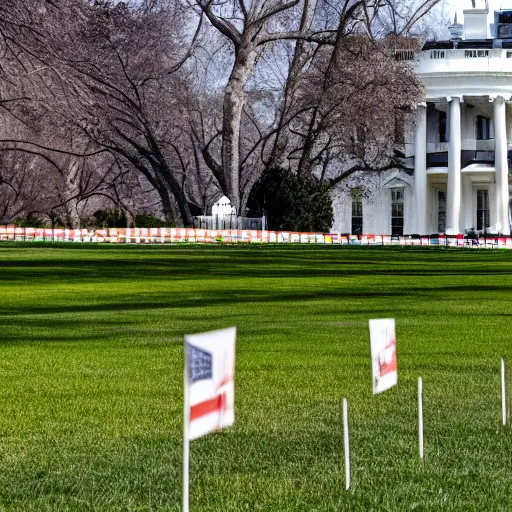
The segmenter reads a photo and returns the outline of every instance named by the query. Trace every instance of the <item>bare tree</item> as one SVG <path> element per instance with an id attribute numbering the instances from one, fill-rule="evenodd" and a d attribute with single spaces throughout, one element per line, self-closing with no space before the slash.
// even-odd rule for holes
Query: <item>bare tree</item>
<path id="1" fill-rule="evenodd" d="M 337 8 L 320 0 L 291 0 L 286 2 L 274 0 L 235 0 L 228 2 L 217 0 L 195 0 L 195 4 L 220 34 L 229 40 L 234 50 L 233 63 L 224 93 L 221 130 L 212 136 L 222 138 L 220 158 L 212 153 L 212 139 L 206 141 L 205 159 L 232 203 L 242 212 L 245 208 L 245 201 L 254 178 L 252 159 L 256 147 L 269 149 L 269 138 L 274 142 L 270 156 L 263 156 L 271 162 L 279 161 L 285 146 L 285 129 L 297 115 L 291 112 L 296 103 L 300 75 L 309 70 L 313 60 L 323 59 L 328 64 L 320 67 L 324 99 L 332 94 L 336 74 L 342 72 L 340 55 L 349 45 L 344 40 L 357 34 L 358 38 L 351 39 L 358 47 L 362 38 L 380 42 L 385 35 L 404 36 L 409 34 L 417 22 L 441 0 L 423 0 L 417 6 L 414 0 L 403 3 L 385 0 L 344 0 Z M 248 104 L 248 85 L 264 52 L 273 44 L 285 41 L 296 41 L 292 58 L 288 64 L 289 72 L 274 125 L 262 130 L 256 117 L 250 115 Z M 313 152 L 320 133 L 326 133 L 317 115 L 313 115 L 300 159 L 299 170 L 304 173 L 311 162 L 318 158 Z M 248 123 L 261 135 L 244 155 L 243 138 Z M 323 47 L 328 47 L 331 57 L 325 57 Z M 327 155 L 327 145 L 322 155 Z M 362 89 L 368 89 L 367 83 Z"/>
<path id="2" fill-rule="evenodd" d="M 184 87 L 185 76 L 179 72 L 193 49 L 194 37 L 183 50 L 187 30 L 180 27 L 180 22 L 186 21 L 186 13 L 177 2 L 158 0 L 136 3 L 130 6 L 122 2 L 114 5 L 107 1 L 98 1 L 90 6 L 85 2 L 66 0 L 67 12 L 51 1 L 46 13 L 51 21 L 37 28 L 44 31 L 46 45 L 41 49 L 30 44 L 35 40 L 23 34 L 19 37 L 25 44 L 24 55 L 34 56 L 31 62 L 43 63 L 37 68 L 25 73 L 25 79 L 37 84 L 37 93 L 30 98 L 32 102 L 37 102 L 53 116 L 61 117 L 65 126 L 74 123 L 97 147 L 107 150 L 141 173 L 159 194 L 166 215 L 181 220 L 186 226 L 194 225 L 185 188 L 188 177 L 182 163 L 184 149 L 173 144 L 175 137 L 172 127 L 181 130 L 182 110 L 174 93 Z M 77 151 L 61 139 L 52 147 L 76 157 Z M 55 26 L 58 19 L 65 24 L 60 32 Z"/>
<path id="3" fill-rule="evenodd" d="M 131 3 L 76 0 L 33 0 L 6 0 L 0 7 L 0 106 L 34 129 L 25 138 L 4 136 L 8 149 L 37 151 L 54 160 L 61 173 L 59 208 L 71 208 L 67 215 L 71 224 L 79 222 L 79 206 L 94 193 L 109 200 L 122 197 L 134 169 L 158 193 L 164 213 L 192 226 L 191 203 L 203 211 L 224 191 L 240 214 L 244 213 L 249 192 L 265 167 L 287 164 L 299 173 L 337 180 L 351 169 L 385 168 L 397 162 L 390 141 L 403 114 L 422 93 L 409 64 L 395 60 L 395 49 L 414 43 L 411 33 L 440 0 L 344 0 L 338 3 L 321 0 L 144 0 Z M 205 53 L 209 60 L 227 62 L 224 90 L 215 90 L 223 77 L 210 77 L 211 64 L 204 73 L 206 80 L 198 80 L 197 66 Z M 269 61 L 280 78 L 269 85 Z M 224 53 L 210 52 L 218 37 Z M 36 128 L 46 123 L 60 129 Z M 102 174 L 101 166 L 111 170 Z"/>
<path id="4" fill-rule="evenodd" d="M 223 105 L 222 142 L 221 161 L 217 160 L 210 154 L 207 161 L 221 186 L 231 200 L 232 205 L 241 211 L 240 167 L 240 144 L 242 117 L 245 104 L 245 88 L 254 71 L 265 45 L 282 37 L 280 33 L 271 31 L 273 24 L 280 16 L 299 6 L 300 0 L 281 1 L 277 0 L 254 0 L 247 4 L 245 0 L 238 0 L 228 4 L 219 0 L 195 0 L 196 4 L 216 29 L 232 43 L 234 50 L 234 61 L 225 91 Z M 302 9 L 309 10 L 307 0 Z"/>
<path id="5" fill-rule="evenodd" d="M 48 203 L 51 193 L 51 187 L 43 177 L 48 175 L 48 163 L 38 157 L 13 151 L 0 153 L 0 223 L 8 223 L 13 221 L 18 217 L 34 215 L 40 212 Z"/>
<path id="6" fill-rule="evenodd" d="M 179 113 L 180 107 L 172 93 L 183 86 L 178 72 L 189 53 L 181 51 L 183 36 L 175 23 L 183 14 L 175 3 L 149 2 L 130 10 L 124 3 L 112 7 L 107 4 L 96 5 L 89 14 L 88 22 L 82 31 L 82 37 L 70 58 L 66 70 L 72 78 L 72 86 L 80 89 L 81 96 L 77 102 L 76 95 L 66 101 L 82 129 L 96 144 L 107 149 L 130 164 L 147 179 L 159 194 L 166 214 L 181 219 L 186 226 L 194 225 L 184 186 L 183 170 L 172 146 L 166 143 L 174 139 L 170 127 L 173 117 Z M 69 88 L 66 82 L 62 90 Z"/>
<path id="7" fill-rule="evenodd" d="M 286 145 L 273 141 L 281 146 L 279 152 L 271 151 L 270 165 L 288 165 L 303 175 L 315 174 L 319 178 L 341 180 L 357 170 L 384 170 L 401 165 L 400 151 L 403 141 L 400 137 L 403 116 L 414 107 L 423 90 L 410 63 L 395 59 L 396 40 L 374 41 L 358 35 L 340 39 L 340 44 L 333 49 L 325 48 L 318 52 L 307 70 L 303 71 L 299 79 L 294 79 L 297 89 L 295 100 L 283 114 L 279 133 L 286 138 Z M 276 154 L 281 155 L 281 160 L 274 159 Z"/>

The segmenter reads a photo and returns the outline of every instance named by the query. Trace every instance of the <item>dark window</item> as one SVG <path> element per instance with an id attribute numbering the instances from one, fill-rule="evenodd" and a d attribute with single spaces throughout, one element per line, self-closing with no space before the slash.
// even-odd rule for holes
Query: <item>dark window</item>
<path id="1" fill-rule="evenodd" d="M 490 226 L 489 219 L 489 194 L 487 190 L 477 190 L 477 230 L 480 231 L 484 230 Z"/>
<path id="2" fill-rule="evenodd" d="M 503 24 L 512 24 L 512 11 L 506 10 L 502 10 L 504 11 L 499 12 L 498 23 Z"/>
<path id="3" fill-rule="evenodd" d="M 351 233 L 354 235 L 363 235 L 363 208 L 362 195 L 359 190 L 352 190 L 352 229 Z"/>
<path id="4" fill-rule="evenodd" d="M 501 39 L 508 39 L 512 38 L 512 25 L 508 24 L 499 24 L 498 27 L 498 38 Z"/>
<path id="5" fill-rule="evenodd" d="M 490 119 L 484 116 L 477 116 L 476 125 L 476 140 L 490 140 Z"/>
<path id="6" fill-rule="evenodd" d="M 428 153 L 427 156 L 427 166 L 430 167 L 447 167 L 448 165 L 448 155 L 447 151 L 442 153 Z"/>
<path id="7" fill-rule="evenodd" d="M 447 113 L 443 111 L 442 111 L 440 112 L 439 113 L 439 131 L 440 141 L 441 143 L 448 142 L 447 137 Z"/>
<path id="8" fill-rule="evenodd" d="M 392 206 L 391 218 L 392 236 L 403 236 L 404 230 L 404 189 L 396 189 L 391 191 L 391 208 Z"/>
<path id="9" fill-rule="evenodd" d="M 438 233 L 445 233 L 446 229 L 446 214 L 447 200 L 445 191 L 438 191 Z"/>

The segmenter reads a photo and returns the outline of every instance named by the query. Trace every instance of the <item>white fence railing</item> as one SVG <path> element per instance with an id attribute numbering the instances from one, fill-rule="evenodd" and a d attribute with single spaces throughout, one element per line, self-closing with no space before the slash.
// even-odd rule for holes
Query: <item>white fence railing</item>
<path id="1" fill-rule="evenodd" d="M 198 216 L 194 218 L 196 228 L 200 229 L 217 230 L 266 230 L 266 217 L 258 218 L 239 217 L 233 214 L 218 214 L 220 215 L 202 216 Z"/>
<path id="2" fill-rule="evenodd" d="M 356 246 L 409 246 L 432 247 L 453 247 L 479 249 L 512 249 L 512 237 L 493 235 L 474 237 L 461 235 L 453 236 L 440 235 L 423 237 L 379 235 L 342 235 L 338 233 L 315 233 L 281 232 L 265 230 L 216 230 L 185 228 L 141 228 L 99 229 L 95 230 L 83 229 L 78 230 L 25 228 L 10 226 L 0 226 L 0 241 L 13 242 L 89 242 L 147 244 L 158 243 L 246 243 L 347 245 Z"/>

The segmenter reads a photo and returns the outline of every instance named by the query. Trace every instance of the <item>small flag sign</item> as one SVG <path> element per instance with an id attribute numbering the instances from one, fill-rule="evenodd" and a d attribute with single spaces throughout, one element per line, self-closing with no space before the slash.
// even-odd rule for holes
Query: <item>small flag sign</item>
<path id="1" fill-rule="evenodd" d="M 381 393 L 396 385 L 398 380 L 396 347 L 395 324 L 395 319 L 380 319 L 378 320 L 370 320 L 369 324 L 370 330 L 371 351 L 373 382 L 373 394 Z"/>
<path id="2" fill-rule="evenodd" d="M 188 440 L 196 439 L 216 430 L 233 425 L 234 421 L 234 375 L 236 328 L 227 329 L 201 334 L 185 336 L 185 428 L 188 428 Z"/>

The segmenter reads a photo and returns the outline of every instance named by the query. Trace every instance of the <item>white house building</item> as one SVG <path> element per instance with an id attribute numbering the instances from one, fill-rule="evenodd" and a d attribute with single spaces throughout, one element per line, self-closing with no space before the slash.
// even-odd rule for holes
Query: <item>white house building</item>
<path id="1" fill-rule="evenodd" d="M 487 2 L 476 2 L 476 7 L 464 10 L 464 24 L 455 23 L 450 28 L 451 40 L 426 43 L 416 59 L 415 66 L 425 88 L 425 99 L 417 107 L 405 151 L 414 172 L 397 170 L 380 173 L 360 173 L 335 190 L 333 197 L 335 216 L 334 230 L 342 233 L 399 235 L 445 233 L 449 235 L 461 234 L 474 231 L 510 235 L 510 186 L 508 154 L 512 147 L 512 108 L 509 103 L 512 99 L 512 10 L 496 11 L 493 24 L 488 23 L 489 13 Z"/>

